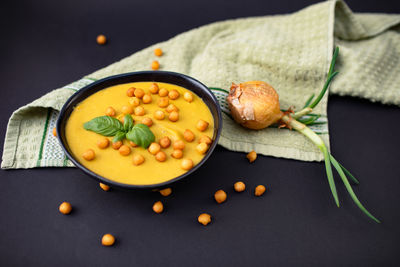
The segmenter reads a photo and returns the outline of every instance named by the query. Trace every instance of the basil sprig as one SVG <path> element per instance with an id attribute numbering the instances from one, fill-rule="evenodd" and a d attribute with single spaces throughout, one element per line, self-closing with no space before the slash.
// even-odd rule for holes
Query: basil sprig
<path id="1" fill-rule="evenodd" d="M 151 131 L 147 125 L 143 124 L 136 124 L 130 131 L 126 133 L 126 138 L 131 141 L 138 145 L 143 147 L 146 148 L 153 142 L 154 142 L 155 138 L 154 134 Z"/>
<path id="2" fill-rule="evenodd" d="M 97 133 L 104 136 L 114 136 L 113 141 L 114 142 L 120 141 L 126 138 L 131 141 L 140 146 L 146 148 L 156 139 L 154 135 L 147 125 L 142 124 L 138 124 L 134 125 L 134 121 L 130 115 L 125 115 L 123 125 L 118 119 L 108 116 L 103 116 L 97 117 L 83 124 L 84 129 Z"/>
<path id="3" fill-rule="evenodd" d="M 124 128 L 122 124 L 119 120 L 109 116 L 101 116 L 93 119 L 88 122 L 84 123 L 83 127 L 87 130 L 92 131 L 101 135 L 106 136 L 115 136 L 118 132 L 123 131 L 124 131 Z"/>

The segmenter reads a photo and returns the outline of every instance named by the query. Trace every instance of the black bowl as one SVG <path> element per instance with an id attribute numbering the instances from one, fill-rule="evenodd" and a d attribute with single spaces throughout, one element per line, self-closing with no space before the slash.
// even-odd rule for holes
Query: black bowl
<path id="1" fill-rule="evenodd" d="M 222 120 L 220 107 L 217 100 L 210 90 L 205 85 L 193 78 L 180 73 L 161 71 L 140 71 L 112 76 L 99 80 L 88 85 L 78 91 L 71 96 L 64 105 L 60 112 L 56 126 L 58 138 L 64 151 L 69 159 L 80 169 L 93 178 L 103 183 L 124 189 L 146 189 L 163 188 L 188 176 L 199 168 L 210 156 L 217 144 L 222 127 Z M 161 82 L 168 83 L 180 86 L 192 91 L 200 97 L 208 107 L 212 114 L 214 121 L 214 125 L 213 142 L 204 158 L 199 163 L 186 173 L 162 183 L 146 185 L 133 185 L 116 182 L 93 172 L 81 164 L 74 157 L 69 148 L 65 135 L 65 126 L 68 119 L 75 106 L 85 99 L 89 96 L 105 88 L 116 85 L 133 82 L 146 82 L 144 81 L 155 82 Z"/>

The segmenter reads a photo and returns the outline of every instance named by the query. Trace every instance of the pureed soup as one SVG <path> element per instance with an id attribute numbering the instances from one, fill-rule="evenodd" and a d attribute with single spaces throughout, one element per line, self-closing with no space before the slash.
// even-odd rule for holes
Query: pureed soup
<path id="1" fill-rule="evenodd" d="M 74 108 L 66 124 L 66 138 L 71 151 L 75 158 L 83 165 L 95 173 L 115 182 L 132 185 L 148 185 L 162 183 L 179 176 L 188 171 L 192 166 L 187 166 L 192 161 L 194 166 L 200 162 L 205 155 L 213 135 L 214 122 L 211 112 L 201 98 L 192 92 L 180 86 L 164 83 L 142 82 L 136 82 L 112 86 L 97 92 L 84 100 Z M 122 141 L 123 145 L 113 142 L 114 136 L 106 136 L 84 128 L 84 124 L 97 117 L 106 116 L 106 112 L 112 118 L 118 119 L 123 124 L 126 115 L 131 115 L 135 126 L 149 125 L 148 129 L 154 134 L 155 139 L 149 147 L 141 147 L 126 138 L 133 135 L 127 134 Z M 167 148 L 168 138 L 171 143 Z M 159 150 L 164 153 L 154 154 Z M 90 157 L 87 157 L 89 149 Z M 143 131 L 138 131 L 139 135 Z"/>

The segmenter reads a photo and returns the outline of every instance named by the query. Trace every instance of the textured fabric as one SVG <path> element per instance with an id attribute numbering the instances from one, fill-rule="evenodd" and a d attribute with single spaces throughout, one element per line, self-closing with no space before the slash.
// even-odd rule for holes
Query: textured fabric
<path id="1" fill-rule="evenodd" d="M 326 1 L 306 8 L 293 14 L 239 19 L 210 24 L 181 34 L 169 40 L 147 48 L 109 66 L 97 71 L 74 83 L 53 91 L 28 105 L 21 108 L 14 112 L 9 121 L 3 153 L 2 168 L 25 168 L 51 166 L 72 166 L 63 153 L 52 132 L 59 110 L 68 98 L 76 91 L 95 80 L 116 74 L 149 69 L 150 62 L 155 59 L 153 52 L 154 47 L 161 47 L 165 53 L 159 60 L 161 64 L 161 70 L 176 71 L 192 76 L 210 87 L 229 89 L 232 82 L 238 83 L 251 80 L 262 80 L 271 84 L 280 95 L 281 109 L 293 106 L 300 108 L 312 93 L 318 93 L 323 85 L 332 55 L 334 45 L 341 47 L 336 69 L 340 71 L 331 87 L 330 93 L 355 96 L 388 104 L 400 105 L 400 38 L 399 31 L 400 16 L 383 14 L 353 14 L 343 1 Z M 272 128 L 256 131 L 247 130 L 237 124 L 229 117 L 225 99 L 227 92 L 216 89 L 213 91 L 219 100 L 223 111 L 223 128 L 219 144 L 230 150 L 247 152 L 253 149 L 261 154 L 308 161 L 320 161 L 323 157 L 316 147 L 303 136 L 295 131 Z M 325 96 L 317 107 L 314 112 L 322 115 L 321 124 L 314 128 L 329 147 L 329 139 L 326 114 L 327 108 L 327 96 Z"/>

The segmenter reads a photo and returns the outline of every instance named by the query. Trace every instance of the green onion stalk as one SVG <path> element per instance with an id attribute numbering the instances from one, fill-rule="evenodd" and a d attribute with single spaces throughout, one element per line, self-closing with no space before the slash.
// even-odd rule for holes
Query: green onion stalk
<path id="1" fill-rule="evenodd" d="M 345 186 L 346 189 L 354 202 L 369 218 L 378 223 L 381 222 L 369 212 L 361 203 L 355 194 L 350 184 L 349 179 L 355 184 L 359 184 L 359 181 L 345 168 L 336 160 L 328 150 L 325 144 L 321 138 L 306 125 L 314 124 L 320 115 L 310 114 L 323 97 L 333 79 L 339 72 L 334 71 L 336 60 L 340 49 L 336 46 L 327 76 L 327 79 L 319 95 L 314 99 L 315 95 L 313 94 L 306 102 L 303 109 L 291 115 L 290 113 L 284 115 L 281 119 L 284 125 L 301 133 L 317 146 L 324 156 L 324 160 L 327 177 L 331 192 L 335 202 L 338 207 L 340 206 L 337 192 L 332 170 L 332 166 L 335 168 Z M 303 119 L 305 115 L 311 116 L 309 118 Z"/>

